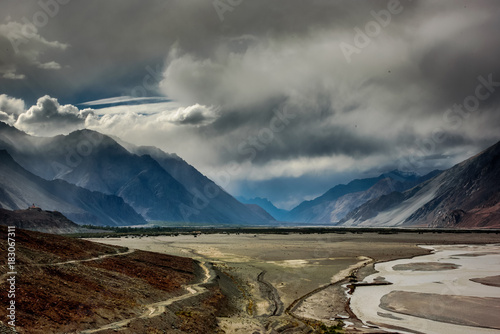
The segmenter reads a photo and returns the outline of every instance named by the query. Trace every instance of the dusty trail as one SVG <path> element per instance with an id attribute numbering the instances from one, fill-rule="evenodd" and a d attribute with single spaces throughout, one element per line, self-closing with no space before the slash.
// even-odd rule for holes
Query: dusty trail
<path id="1" fill-rule="evenodd" d="M 200 265 L 204 273 L 204 279 L 199 283 L 183 286 L 187 293 L 180 296 L 170 298 L 166 300 L 146 305 L 147 310 L 142 315 L 103 326 L 97 329 L 87 330 L 81 331 L 82 334 L 96 333 L 108 329 L 115 329 L 117 330 L 126 326 L 131 322 L 137 319 L 152 318 L 160 315 L 166 311 L 166 307 L 176 302 L 194 297 L 208 290 L 202 285 L 208 282 L 215 277 L 207 266 L 205 262 L 200 262 Z M 136 251 L 135 249 L 129 249 L 126 251 L 121 253 L 107 254 L 87 259 L 75 260 L 71 260 L 62 262 L 42 264 L 23 265 L 19 265 L 15 267 L 36 266 L 56 266 L 94 261 L 95 261 L 110 257 L 121 256 L 130 254 Z M 0 285 L 5 282 L 7 282 L 6 279 L 9 275 L 9 273 L 4 273 L 0 278 Z M 1 266 L 6 268 L 8 266 Z"/>
<path id="2" fill-rule="evenodd" d="M 132 253 L 136 251 L 133 249 L 128 249 L 127 251 L 120 253 L 109 254 L 101 255 L 100 256 L 88 259 L 76 260 L 71 260 L 63 262 L 48 264 L 43 264 L 46 265 L 61 265 L 86 262 L 94 261 L 110 257 L 126 255 L 127 255 Z"/>
<path id="3" fill-rule="evenodd" d="M 166 300 L 146 305 L 147 310 L 141 315 L 106 325 L 96 329 L 86 330 L 79 332 L 82 334 L 86 334 L 95 333 L 106 330 L 118 330 L 126 326 L 133 321 L 139 319 L 149 319 L 160 315 L 166 311 L 166 307 L 172 304 L 201 294 L 208 290 L 202 285 L 207 283 L 215 277 L 210 269 L 205 262 L 199 262 L 204 272 L 204 278 L 201 282 L 194 284 L 183 286 L 187 293 L 180 296 L 170 298 Z"/>
<path id="4" fill-rule="evenodd" d="M 128 249 L 127 251 L 119 253 L 107 254 L 87 259 L 76 260 L 72 260 L 61 262 L 41 264 L 18 265 L 15 266 L 16 268 L 21 267 L 26 267 L 30 266 L 34 267 L 49 266 L 58 266 L 62 265 L 80 263 L 94 261 L 99 260 L 110 257 L 121 256 L 130 254 L 136 251 L 133 249 Z M 3 283 L 10 274 L 8 272 L 0 276 L 0 285 Z M 3 265 L 2 268 L 8 268 L 7 266 Z"/>

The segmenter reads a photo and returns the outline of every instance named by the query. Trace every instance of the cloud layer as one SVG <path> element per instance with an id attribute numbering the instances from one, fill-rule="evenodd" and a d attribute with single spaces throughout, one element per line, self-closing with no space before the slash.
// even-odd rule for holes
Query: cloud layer
<path id="1" fill-rule="evenodd" d="M 30 132 L 46 135 L 86 127 L 109 133 L 138 144 L 154 145 L 178 154 L 208 175 L 229 174 L 232 181 L 226 186 L 230 191 L 247 196 L 267 196 L 291 206 L 294 198 L 280 198 L 273 190 L 281 179 L 308 190 L 302 197 L 317 195 L 331 186 L 326 180 L 347 181 L 355 175 L 373 175 L 391 168 L 411 169 L 423 172 L 436 168 L 446 168 L 498 140 L 500 89 L 500 38 L 500 4 L 495 1 L 336 1 L 266 0 L 244 1 L 221 12 L 209 1 L 146 1 L 139 4 L 128 0 L 104 2 L 90 0 L 86 3 L 70 2 L 19 46 L 19 52 L 2 51 L 14 47 L 8 37 L 26 30 L 34 15 L 42 10 L 36 3 L 26 7 L 10 1 L 1 3 L 0 37 L 0 92 L 7 94 L 0 96 L 0 118 Z M 91 103 L 92 110 L 74 107 L 90 100 L 123 102 L 105 107 Z M 160 96 L 170 100 L 154 104 L 144 98 Z M 92 25 L 87 25 L 87 17 L 95 18 Z M 259 187 L 251 188 L 251 182 L 257 182 Z"/>
<path id="2" fill-rule="evenodd" d="M 40 35 L 36 26 L 28 22 L 22 23 L 15 21 L 11 21 L 9 16 L 6 23 L 0 24 L 0 54 L 2 61 L 0 65 L 0 73 L 4 79 L 11 80 L 21 80 L 26 79 L 26 73 L 32 69 L 51 70 L 57 70 L 61 69 L 61 65 L 55 61 L 43 61 L 44 55 L 53 51 L 64 51 L 69 45 L 55 41 L 49 41 Z"/>

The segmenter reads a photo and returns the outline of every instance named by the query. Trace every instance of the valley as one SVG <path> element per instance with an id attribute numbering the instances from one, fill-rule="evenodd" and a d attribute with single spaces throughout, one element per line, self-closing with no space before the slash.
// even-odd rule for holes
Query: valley
<path id="1" fill-rule="evenodd" d="M 237 311 L 229 316 L 217 316 L 218 326 L 226 333 L 322 333 L 325 328 L 335 328 L 341 321 L 348 325 L 343 330 L 347 333 L 375 333 L 390 332 L 373 326 L 367 327 L 349 308 L 345 285 L 354 280 L 361 281 L 373 272 L 374 263 L 429 254 L 429 250 L 417 246 L 417 244 L 484 244 L 500 242 L 500 237 L 495 233 L 422 233 L 381 234 L 366 232 L 362 234 L 349 232 L 345 234 L 328 233 L 324 234 L 225 234 L 210 234 L 149 237 L 90 239 L 98 242 L 149 251 L 189 257 L 212 264 L 224 279 L 220 280 L 222 290 L 231 301 Z"/>
<path id="2" fill-rule="evenodd" d="M 495 0 L 385 1 L 313 0 L 72 1 L 66 0 L 13 1 L 0 1 L 0 291 L 0 334 L 491 334 L 500 331 L 500 127 L 500 2 Z"/>

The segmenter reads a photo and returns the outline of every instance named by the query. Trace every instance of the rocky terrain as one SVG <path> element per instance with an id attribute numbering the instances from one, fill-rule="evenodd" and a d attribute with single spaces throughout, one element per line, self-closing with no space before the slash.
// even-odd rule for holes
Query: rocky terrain
<path id="1" fill-rule="evenodd" d="M 177 236 L 152 236 L 139 238 L 123 237 L 96 239 L 108 244 L 176 255 L 189 255 L 204 263 L 213 263 L 219 277 L 221 289 L 233 303 L 236 312 L 231 315 L 221 315 L 217 317 L 219 328 L 229 334 L 245 334 L 266 333 L 270 334 L 343 333 L 395 333 L 373 327 L 367 328 L 349 308 L 346 284 L 353 284 L 357 279 L 360 287 L 366 276 L 376 273 L 372 263 L 429 254 L 430 250 L 415 245 L 420 244 L 443 244 L 498 243 L 500 236 L 493 231 L 441 233 L 431 232 L 402 232 L 390 234 L 366 231 L 358 232 L 353 230 L 345 233 L 284 233 L 278 228 L 273 234 L 256 232 L 253 228 L 234 233 L 203 233 L 194 238 L 192 234 L 181 234 Z M 341 320 L 350 325 L 342 329 Z"/>
<path id="2" fill-rule="evenodd" d="M 337 223 L 353 210 L 370 200 L 395 191 L 401 192 L 411 188 L 431 178 L 440 173 L 437 169 L 423 176 L 420 176 L 414 173 L 407 173 L 396 170 L 379 175 L 378 177 L 353 180 L 347 184 L 340 184 L 330 189 L 322 195 L 310 201 L 305 201 L 290 211 L 286 219 L 290 221 L 294 221 L 312 223 Z"/>

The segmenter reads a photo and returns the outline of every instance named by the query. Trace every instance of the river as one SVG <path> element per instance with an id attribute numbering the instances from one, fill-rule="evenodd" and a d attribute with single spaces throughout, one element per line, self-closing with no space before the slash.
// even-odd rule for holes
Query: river
<path id="1" fill-rule="evenodd" d="M 384 279 L 393 285 L 368 286 L 358 287 L 351 298 L 351 308 L 357 316 L 367 324 L 376 324 L 381 327 L 396 329 L 401 333 L 500 333 L 500 287 L 493 285 L 498 285 L 500 272 L 500 244 L 488 245 L 420 246 L 434 250 L 432 254 L 428 255 L 376 264 L 377 273 L 366 278 L 366 282 Z M 489 277 L 489 285 L 481 284 L 470 279 Z"/>

